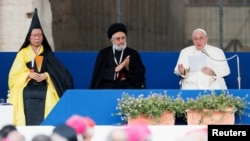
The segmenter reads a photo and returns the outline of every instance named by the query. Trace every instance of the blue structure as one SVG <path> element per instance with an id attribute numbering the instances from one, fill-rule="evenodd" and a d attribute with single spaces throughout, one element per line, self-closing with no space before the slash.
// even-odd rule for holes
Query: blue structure
<path id="1" fill-rule="evenodd" d="M 61 99 L 43 124 L 45 125 L 50 124 L 56 124 L 63 121 L 72 114 L 77 113 L 84 115 L 88 115 L 94 119 L 99 125 L 107 125 L 118 124 L 121 122 L 119 117 L 111 116 L 111 114 L 116 112 L 115 107 L 117 103 L 117 98 L 119 98 L 124 91 L 132 94 L 148 94 L 152 91 L 159 92 L 167 91 L 171 95 L 175 95 L 180 92 L 182 92 L 183 96 L 194 97 L 200 92 L 196 91 L 179 91 L 179 79 L 173 72 L 178 58 L 179 52 L 140 52 L 144 64 L 146 68 L 146 79 L 147 89 L 143 90 L 89 90 L 90 81 L 97 53 L 98 52 L 56 52 L 56 54 L 59 59 L 69 70 L 73 76 L 75 88 L 74 90 L 68 90 Z M 244 52 L 239 52 L 235 53 L 231 52 L 226 52 L 227 59 L 235 54 L 239 56 L 240 61 L 241 89 L 238 91 L 238 83 L 237 79 L 238 75 L 236 58 L 228 61 L 231 70 L 231 74 L 225 78 L 229 90 L 234 94 L 241 96 L 250 93 L 250 66 L 249 68 L 250 61 L 249 57 L 250 53 Z M 6 98 L 8 87 L 8 73 L 17 52 L 0 52 L 0 98 Z M 250 122 L 249 118 L 244 118 L 243 123 L 248 125 Z"/>
<path id="2" fill-rule="evenodd" d="M 141 56 L 146 68 L 146 79 L 147 89 L 179 89 L 179 78 L 173 72 L 178 58 L 179 52 L 140 52 Z M 97 53 L 98 52 L 56 52 L 56 54 L 61 61 L 69 70 L 72 73 L 74 81 L 75 89 L 89 89 L 90 81 Z M 8 73 L 17 52 L 0 52 L 0 98 L 6 98 L 8 87 L 7 83 L 8 81 Z M 236 54 L 239 56 L 240 60 L 241 85 L 241 89 L 250 89 L 250 84 L 249 82 L 250 78 L 250 67 L 248 66 L 250 63 L 250 58 L 249 60 L 250 53 L 244 52 L 236 52 L 238 53 L 227 52 L 226 55 L 228 58 Z M 237 70 L 237 66 L 236 59 L 228 60 L 231 71 L 231 74 L 226 78 L 226 82 L 229 89 L 238 89 L 238 85 L 237 76 L 238 78 Z"/>
<path id="3" fill-rule="evenodd" d="M 66 91 L 62 98 L 41 125 L 56 125 L 62 123 L 73 114 L 77 114 L 91 117 L 95 121 L 97 125 L 117 125 L 122 123 L 120 116 L 114 116 L 113 114 L 117 113 L 116 107 L 118 103 L 117 99 L 121 97 L 123 93 L 126 93 L 134 95 L 144 94 L 146 96 L 151 93 L 159 93 L 163 94 L 165 93 L 172 96 L 177 96 L 175 95 L 180 94 L 184 99 L 188 97 L 189 98 L 195 97 L 199 94 L 205 93 L 204 91 L 192 90 L 176 90 L 168 89 L 170 90 L 158 89 L 150 89 L 146 90 L 70 90 Z M 244 97 L 250 93 L 250 89 L 241 90 L 237 90 L 232 89 L 227 92 L 236 96 Z M 240 117 L 236 117 L 236 124 L 250 124 L 250 118 L 244 115 L 241 120 Z M 187 124 L 183 119 L 179 119 L 175 124 Z M 249 113 L 250 111 L 249 109 L 244 110 Z M 250 101 L 250 97 L 248 97 L 247 101 Z M 216 93 L 219 94 L 220 91 Z"/>

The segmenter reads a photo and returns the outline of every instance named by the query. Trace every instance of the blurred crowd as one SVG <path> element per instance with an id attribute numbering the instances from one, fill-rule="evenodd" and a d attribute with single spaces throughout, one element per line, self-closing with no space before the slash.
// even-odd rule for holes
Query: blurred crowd
<path id="1" fill-rule="evenodd" d="M 89 117 L 86 117 L 78 115 L 73 115 L 67 119 L 64 124 L 56 125 L 53 129 L 50 135 L 44 134 L 38 134 L 32 137 L 31 141 L 91 141 L 95 133 L 95 128 L 96 124 L 94 120 Z M 124 125 L 118 126 L 109 131 L 108 135 L 102 141 L 153 141 L 152 133 L 146 122 L 143 120 L 139 119 Z M 9 124 L 2 127 L 0 131 L 0 141 L 28 141 L 27 138 L 13 125 Z M 189 131 L 175 141 L 207 141 L 207 134 L 208 132 L 206 127 L 201 129 L 193 129 Z"/>

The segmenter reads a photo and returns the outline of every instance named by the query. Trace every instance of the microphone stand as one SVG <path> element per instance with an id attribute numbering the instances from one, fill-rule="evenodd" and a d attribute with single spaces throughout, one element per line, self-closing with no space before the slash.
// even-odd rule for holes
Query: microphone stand
<path id="1" fill-rule="evenodd" d="M 237 62 L 237 66 L 238 78 L 237 76 L 238 84 L 238 89 L 241 89 L 241 83 L 240 70 L 239 61 L 239 57 L 240 56 L 236 55 Z"/>
<path id="2" fill-rule="evenodd" d="M 240 65 L 239 60 L 239 56 L 237 55 L 236 54 L 228 58 L 223 60 L 219 60 L 214 58 L 210 56 L 204 48 L 200 51 L 203 53 L 211 59 L 217 61 L 227 61 L 232 59 L 236 57 L 237 65 L 237 76 L 238 74 L 237 78 L 238 84 L 238 89 L 241 89 L 241 81 L 240 72 L 240 68 L 239 63 Z"/>

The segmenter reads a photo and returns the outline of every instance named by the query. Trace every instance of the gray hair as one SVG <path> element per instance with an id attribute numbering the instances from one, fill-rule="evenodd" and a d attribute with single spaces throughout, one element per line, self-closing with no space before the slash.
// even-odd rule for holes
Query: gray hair
<path id="1" fill-rule="evenodd" d="M 50 136 L 43 134 L 39 134 L 35 135 L 32 139 L 32 141 L 51 141 L 51 140 Z"/>
<path id="2" fill-rule="evenodd" d="M 203 32 L 206 37 L 207 35 L 207 34 L 205 30 L 201 28 L 198 28 L 194 30 L 192 34 L 193 37 L 194 35 L 194 33 L 198 31 L 199 31 Z"/>
<path id="3" fill-rule="evenodd" d="M 111 130 L 106 139 L 106 141 L 127 141 L 128 139 L 127 133 L 125 132 L 124 128 L 115 128 L 117 129 L 113 129 L 112 132 Z"/>

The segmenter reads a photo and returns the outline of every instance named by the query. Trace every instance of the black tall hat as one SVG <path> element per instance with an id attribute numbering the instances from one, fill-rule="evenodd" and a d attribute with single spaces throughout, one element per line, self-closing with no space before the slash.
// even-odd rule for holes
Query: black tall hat
<path id="1" fill-rule="evenodd" d="M 43 36 L 43 40 L 42 44 L 44 47 L 44 49 L 47 49 L 52 50 L 44 34 L 43 30 L 41 26 L 40 21 L 38 17 L 38 15 L 37 8 L 35 8 L 31 23 L 29 29 L 28 33 L 27 34 L 24 42 L 20 49 L 20 50 L 28 46 L 30 43 L 29 39 L 32 31 L 33 29 L 40 28 L 42 31 Z"/>

